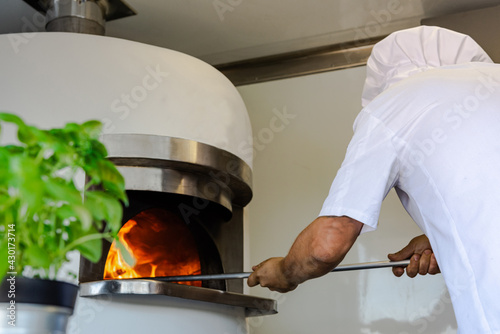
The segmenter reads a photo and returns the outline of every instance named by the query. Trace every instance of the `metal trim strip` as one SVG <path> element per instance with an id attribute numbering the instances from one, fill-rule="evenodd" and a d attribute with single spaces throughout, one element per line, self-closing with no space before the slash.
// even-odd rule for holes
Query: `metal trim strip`
<path id="1" fill-rule="evenodd" d="M 252 172 L 250 167 L 242 160 L 233 154 L 210 145 L 186 139 L 155 135 L 133 134 L 108 134 L 102 136 L 102 141 L 108 150 L 108 158 L 119 167 L 141 167 L 172 172 L 161 172 L 165 175 L 172 175 L 173 171 L 190 176 L 185 178 L 191 180 L 195 178 L 200 180 L 189 182 L 197 187 L 207 185 L 216 185 L 222 195 L 216 194 L 208 197 L 220 198 L 224 207 L 231 209 L 228 200 L 243 207 L 250 202 L 252 195 Z M 134 180 L 126 177 L 126 183 L 137 184 Z M 208 187 L 205 196 L 212 191 Z M 141 186 L 141 190 L 153 190 L 157 189 L 146 189 Z M 166 179 L 162 186 L 168 183 Z M 212 199 L 202 195 L 202 198 Z"/>
<path id="2" fill-rule="evenodd" d="M 236 293 L 204 288 L 144 279 L 135 279 L 133 280 L 110 280 L 82 283 L 80 285 L 80 297 L 96 297 L 104 295 L 111 295 L 115 296 L 122 295 L 160 295 L 181 298 L 244 308 L 247 317 L 277 314 L 277 301 L 269 299 Z"/>
<path id="3" fill-rule="evenodd" d="M 308 50 L 304 50 L 272 56 L 253 59 L 232 63 L 218 65 L 214 66 L 225 75 L 235 86 L 239 86 L 306 75 L 349 68 L 366 65 L 368 58 L 375 43 L 381 40 L 384 36 L 366 40 L 332 45 Z"/>

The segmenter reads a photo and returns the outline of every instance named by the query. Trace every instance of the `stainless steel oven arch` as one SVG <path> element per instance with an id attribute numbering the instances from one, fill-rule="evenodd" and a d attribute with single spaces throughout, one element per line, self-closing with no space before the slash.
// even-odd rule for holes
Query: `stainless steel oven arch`
<path id="1" fill-rule="evenodd" d="M 125 178 L 127 190 L 133 190 L 154 191 L 187 195 L 206 200 L 217 204 L 224 208 L 230 216 L 233 204 L 243 207 L 250 202 L 252 195 L 252 172 L 250 166 L 233 154 L 210 145 L 191 140 L 166 136 L 135 134 L 104 134 L 102 140 L 108 150 L 109 159 L 118 166 L 119 170 Z"/>

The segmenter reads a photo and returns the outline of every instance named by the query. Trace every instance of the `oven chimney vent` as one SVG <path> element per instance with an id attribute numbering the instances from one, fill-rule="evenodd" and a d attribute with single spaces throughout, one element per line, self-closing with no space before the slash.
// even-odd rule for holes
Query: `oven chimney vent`
<path id="1" fill-rule="evenodd" d="M 105 35 L 105 14 L 107 10 L 107 1 L 99 0 L 79 1 L 81 0 L 49 0 L 48 9 L 46 15 L 46 31 L 51 32 L 67 32 L 84 33 L 98 35 Z"/>
<path id="2" fill-rule="evenodd" d="M 120 0 L 27 0 L 23 0 L 28 4 L 40 12 L 44 13 L 46 17 L 46 24 L 45 29 L 49 32 L 69 32 L 90 34 L 97 35 L 105 35 L 105 22 L 137 14 L 136 12 L 124 2 Z"/>

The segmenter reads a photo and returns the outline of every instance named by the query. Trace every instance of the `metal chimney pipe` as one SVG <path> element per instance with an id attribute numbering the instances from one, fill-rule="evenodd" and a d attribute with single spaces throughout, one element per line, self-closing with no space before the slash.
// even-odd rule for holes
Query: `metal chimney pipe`
<path id="1" fill-rule="evenodd" d="M 90 34 L 97 35 L 105 35 L 105 19 L 108 8 L 108 4 L 106 0 L 46 0 L 46 6 L 47 10 L 46 15 L 46 31 L 51 32 L 69 32 Z"/>

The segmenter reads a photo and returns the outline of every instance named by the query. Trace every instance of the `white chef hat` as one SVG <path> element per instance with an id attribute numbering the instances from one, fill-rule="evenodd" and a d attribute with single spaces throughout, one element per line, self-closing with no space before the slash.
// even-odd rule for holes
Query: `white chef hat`
<path id="1" fill-rule="evenodd" d="M 374 46 L 367 63 L 367 75 L 362 95 L 362 106 L 365 106 L 386 89 L 397 82 L 414 74 L 436 67 L 472 62 L 493 62 L 483 49 L 469 36 L 443 28 L 428 26 L 421 26 L 394 32 Z"/>

